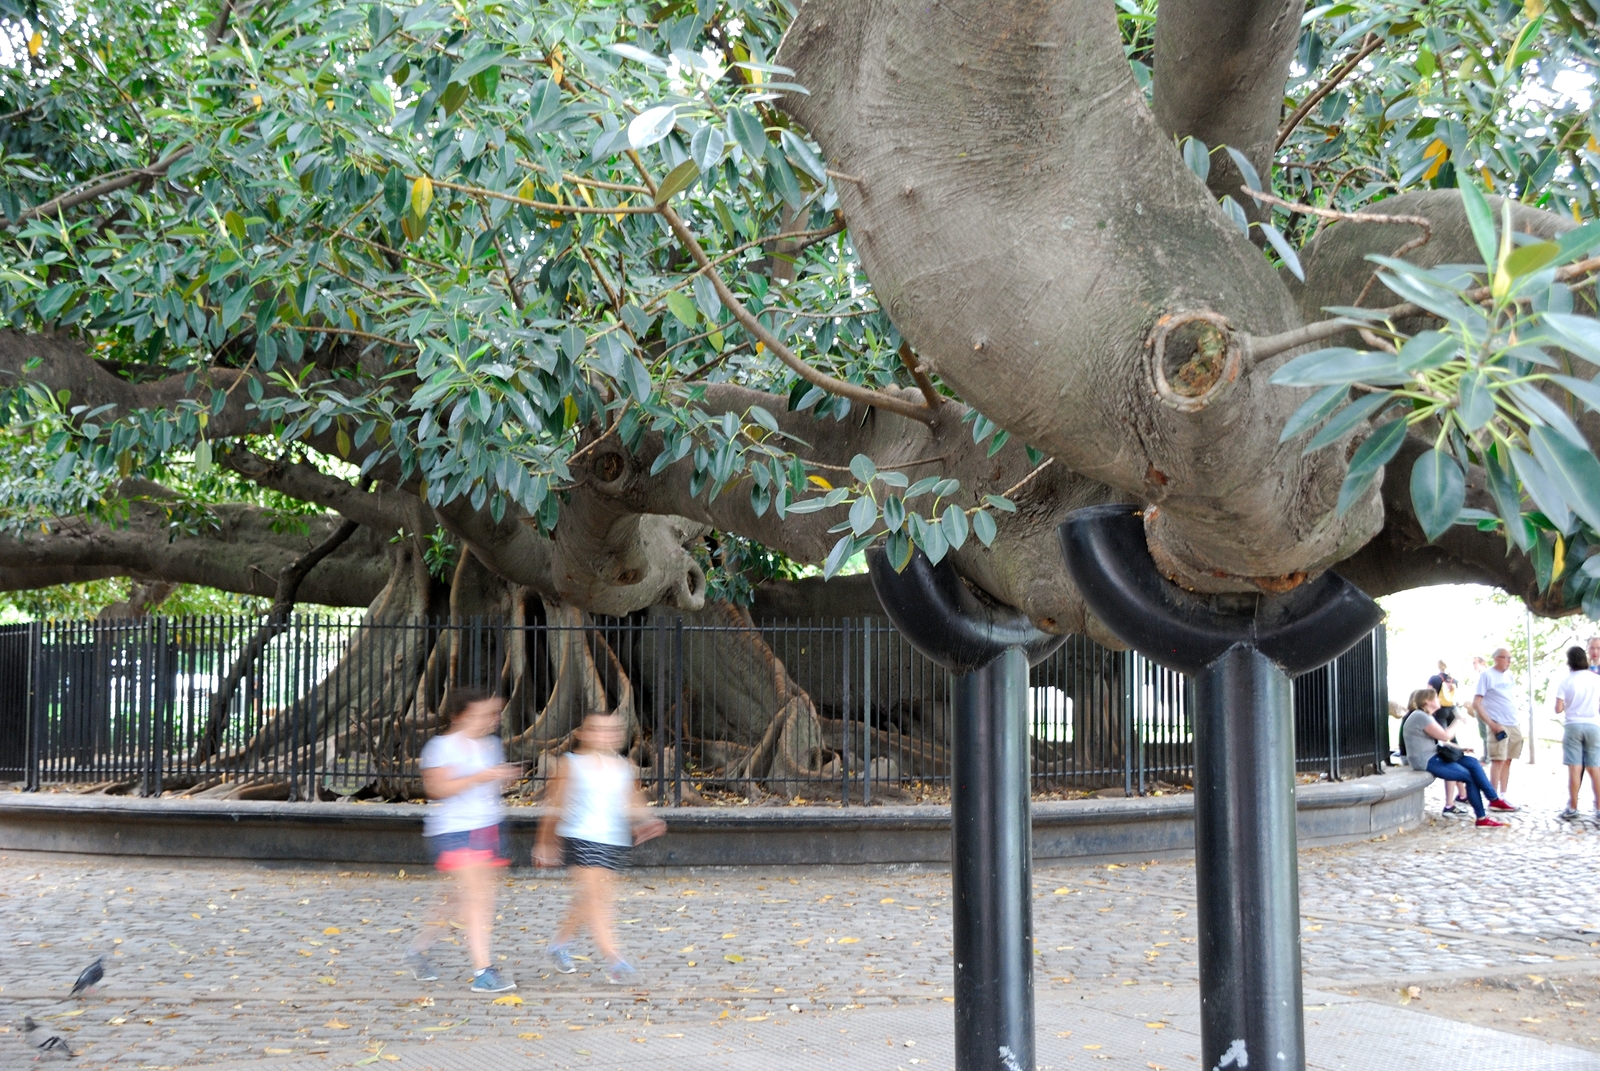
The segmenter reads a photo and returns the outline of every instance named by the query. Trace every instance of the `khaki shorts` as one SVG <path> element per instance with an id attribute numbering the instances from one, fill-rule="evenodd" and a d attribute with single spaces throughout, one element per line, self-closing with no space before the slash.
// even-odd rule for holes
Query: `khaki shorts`
<path id="1" fill-rule="evenodd" d="M 1515 724 L 1505 724 L 1501 726 L 1508 736 L 1503 740 L 1497 740 L 1492 733 L 1487 741 L 1489 761 L 1513 760 L 1520 757 L 1524 742 L 1524 736 Z"/>

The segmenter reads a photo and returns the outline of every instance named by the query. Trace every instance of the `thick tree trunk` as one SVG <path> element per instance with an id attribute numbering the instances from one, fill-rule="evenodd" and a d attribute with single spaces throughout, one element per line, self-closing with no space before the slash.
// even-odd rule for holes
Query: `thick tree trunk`
<path id="1" fill-rule="evenodd" d="M 1345 462 L 1335 450 L 1304 458 L 1276 434 L 1306 392 L 1273 387 L 1245 363 L 1246 335 L 1274 333 L 1299 324 L 1298 310 L 1259 252 L 1226 219 L 1155 121 L 1132 78 L 1110 6 L 1019 0 L 965 0 L 928 6 L 861 0 L 808 0 L 789 29 L 779 56 L 810 94 L 785 96 L 783 106 L 820 139 L 832 167 L 855 178 L 837 185 L 855 246 L 880 301 L 918 353 L 968 402 L 1074 471 L 1155 506 L 1145 514 L 1152 549 L 1165 572 L 1199 590 L 1280 590 L 1356 551 L 1382 524 L 1377 491 L 1341 518 L 1333 514 Z"/>

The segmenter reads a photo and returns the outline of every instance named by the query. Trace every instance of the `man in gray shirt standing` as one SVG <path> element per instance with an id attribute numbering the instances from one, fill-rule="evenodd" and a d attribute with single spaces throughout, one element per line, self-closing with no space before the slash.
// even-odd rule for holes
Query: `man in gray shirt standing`
<path id="1" fill-rule="evenodd" d="M 1488 731 L 1489 778 L 1497 793 L 1505 795 L 1512 761 L 1520 756 L 1524 742 L 1515 705 L 1516 680 L 1509 671 L 1510 652 L 1502 647 L 1493 652 L 1493 665 L 1480 672 L 1475 685 L 1472 709 Z"/>

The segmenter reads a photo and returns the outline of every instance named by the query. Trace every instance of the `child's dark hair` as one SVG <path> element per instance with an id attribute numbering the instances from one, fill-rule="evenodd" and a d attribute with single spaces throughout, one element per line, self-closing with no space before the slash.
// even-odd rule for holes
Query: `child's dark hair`
<path id="1" fill-rule="evenodd" d="M 450 691 L 441 709 L 441 717 L 448 722 L 454 721 L 461 713 L 474 704 L 487 701 L 498 700 L 498 695 L 491 690 L 473 687 L 458 687 Z"/>
<path id="2" fill-rule="evenodd" d="M 1586 651 L 1580 646 L 1571 646 L 1566 653 L 1566 657 L 1569 668 L 1573 671 L 1581 671 L 1591 668 L 1588 660 Z"/>

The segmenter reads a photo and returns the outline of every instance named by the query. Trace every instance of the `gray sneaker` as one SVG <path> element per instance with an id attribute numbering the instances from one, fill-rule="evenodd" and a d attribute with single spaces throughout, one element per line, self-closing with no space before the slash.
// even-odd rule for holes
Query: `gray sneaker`
<path id="1" fill-rule="evenodd" d="M 413 974 L 415 979 L 421 981 L 435 981 L 439 979 L 439 975 L 427 957 L 423 953 L 411 951 L 406 954 L 406 964 Z"/>
<path id="2" fill-rule="evenodd" d="M 563 974 L 571 974 L 576 972 L 577 968 L 570 952 L 565 945 L 551 944 L 548 949 L 549 955 L 557 971 Z"/>
<path id="3" fill-rule="evenodd" d="M 638 979 L 638 971 L 625 961 L 619 959 L 610 964 L 606 970 L 606 976 L 608 983 L 615 985 L 623 985 L 632 983 Z"/>
<path id="4" fill-rule="evenodd" d="M 475 974 L 470 987 L 471 991 L 477 993 L 495 993 L 506 992 L 517 988 L 515 982 L 501 975 L 493 966 L 483 969 Z"/>
<path id="5" fill-rule="evenodd" d="M 1575 808 L 1569 807 L 1561 811 L 1558 817 L 1564 820 L 1575 820 L 1579 817 L 1579 813 Z"/>

